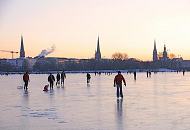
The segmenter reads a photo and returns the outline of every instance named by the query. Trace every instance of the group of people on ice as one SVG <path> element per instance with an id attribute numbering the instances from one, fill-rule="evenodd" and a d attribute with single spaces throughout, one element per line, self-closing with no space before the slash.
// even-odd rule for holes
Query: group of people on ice
<path id="1" fill-rule="evenodd" d="M 62 71 L 60 75 L 59 71 L 56 76 L 56 86 L 59 86 L 61 83 L 61 86 L 64 86 L 64 82 L 66 78 L 66 75 L 64 71 Z M 49 74 L 48 79 L 49 85 L 45 85 L 43 92 L 44 91 L 48 91 L 48 87 L 50 86 L 50 90 L 53 89 L 54 84 L 55 80 L 55 78 L 53 74 L 51 72 L 50 75 Z M 25 72 L 23 76 L 24 86 L 24 90 L 26 90 L 27 92 L 28 88 L 28 82 L 30 81 L 29 77 L 29 73 L 27 72 Z"/>
<path id="2" fill-rule="evenodd" d="M 56 86 L 60 85 L 60 83 L 62 87 L 64 84 L 65 78 L 66 80 L 66 75 L 64 71 L 62 71 L 60 75 L 59 71 L 56 76 L 56 80 L 53 74 L 51 72 L 50 75 L 49 74 L 48 79 L 49 85 L 45 85 L 43 92 L 44 91 L 48 91 L 48 87 L 50 86 L 50 90 L 52 90 L 54 85 L 55 79 L 56 81 Z M 122 85 L 122 81 L 126 87 L 126 82 L 123 76 L 119 70 L 118 73 L 115 77 L 114 80 L 114 87 L 118 88 L 117 89 L 117 98 L 121 97 L 122 98 L 123 98 Z M 30 81 L 28 72 L 26 72 L 23 76 L 24 86 L 24 90 L 28 91 L 27 90 L 28 88 L 28 82 Z M 87 84 L 91 83 L 90 82 L 91 76 L 88 72 L 86 76 L 87 80 Z"/>
<path id="3" fill-rule="evenodd" d="M 64 84 L 65 78 L 66 80 L 66 75 L 64 71 L 62 71 L 60 75 L 59 71 L 56 76 L 56 86 L 59 86 L 61 84 L 62 87 Z M 50 75 L 48 77 L 48 81 L 50 86 L 50 90 L 53 89 L 54 84 L 55 80 L 55 78 L 53 74 L 51 72 Z M 48 91 L 48 87 L 47 90 L 44 86 L 44 91 Z"/>

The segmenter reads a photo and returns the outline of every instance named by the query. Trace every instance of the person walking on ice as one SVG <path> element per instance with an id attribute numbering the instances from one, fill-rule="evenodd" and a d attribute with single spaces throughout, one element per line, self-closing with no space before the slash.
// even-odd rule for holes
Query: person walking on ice
<path id="1" fill-rule="evenodd" d="M 91 76 L 88 72 L 86 76 L 87 78 L 87 84 L 90 83 Z"/>
<path id="2" fill-rule="evenodd" d="M 50 75 L 48 77 L 48 81 L 50 84 L 50 91 L 52 89 L 53 91 L 53 87 L 55 79 L 55 78 L 52 74 L 51 72 Z"/>
<path id="3" fill-rule="evenodd" d="M 56 82 L 56 86 L 60 85 L 60 73 L 58 72 L 56 77 L 57 81 Z"/>
<path id="4" fill-rule="evenodd" d="M 27 90 L 28 88 L 28 83 L 30 80 L 29 79 L 29 75 L 27 71 L 23 76 L 24 86 L 24 90 Z"/>
<path id="5" fill-rule="evenodd" d="M 114 81 L 114 87 L 117 87 L 117 98 L 121 97 L 123 99 L 122 85 L 122 81 L 123 81 L 125 86 L 126 86 L 126 82 L 122 74 L 121 75 L 121 71 L 118 71 L 118 74 L 115 76 Z"/>
<path id="6" fill-rule="evenodd" d="M 65 86 L 64 85 L 64 80 L 66 79 L 66 75 L 64 71 L 62 71 L 61 76 L 61 85 Z"/>
<path id="7" fill-rule="evenodd" d="M 134 80 L 136 80 L 136 71 L 134 71 Z"/>

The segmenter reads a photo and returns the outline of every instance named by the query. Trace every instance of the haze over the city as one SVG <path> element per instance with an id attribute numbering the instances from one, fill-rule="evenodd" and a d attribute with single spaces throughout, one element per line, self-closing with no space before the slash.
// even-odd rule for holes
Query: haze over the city
<path id="1" fill-rule="evenodd" d="M 113 53 L 118 52 L 127 53 L 129 57 L 145 60 L 151 60 L 154 40 L 156 38 L 158 52 L 164 51 L 162 50 L 165 43 L 169 53 L 173 53 L 177 56 L 179 55 L 186 59 L 190 59 L 190 7 L 189 9 L 190 1 L 188 0 L 110 0 L 34 0 L 30 1 L 22 0 L 0 0 L 0 40 L 1 50 L 19 51 L 20 47 L 20 41 L 21 35 L 23 35 L 26 55 L 33 57 L 38 55 L 41 51 L 54 45 L 56 46 L 56 50 L 48 56 L 57 57 L 93 58 L 97 43 L 98 34 L 100 37 L 100 46 L 103 58 L 110 58 Z M 0 52 L 0 58 L 11 58 L 11 54 Z M 15 57 L 19 57 L 19 55 L 15 55 Z"/>

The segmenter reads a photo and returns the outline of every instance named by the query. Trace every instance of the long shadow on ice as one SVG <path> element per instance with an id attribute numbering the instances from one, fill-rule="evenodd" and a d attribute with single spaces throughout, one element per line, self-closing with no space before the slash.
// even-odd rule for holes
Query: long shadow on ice
<path id="1" fill-rule="evenodd" d="M 119 130 L 123 130 L 124 129 L 123 126 L 123 99 L 117 99 L 117 109 L 116 114 L 117 118 L 116 116 L 117 129 Z"/>

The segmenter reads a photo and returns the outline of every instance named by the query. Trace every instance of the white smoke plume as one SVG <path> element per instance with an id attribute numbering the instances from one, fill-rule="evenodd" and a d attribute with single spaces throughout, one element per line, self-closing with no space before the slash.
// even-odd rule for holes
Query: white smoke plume
<path id="1" fill-rule="evenodd" d="M 40 54 L 39 53 L 38 57 L 44 57 L 51 53 L 55 51 L 55 45 L 54 45 L 50 48 L 49 48 L 42 50 Z"/>

